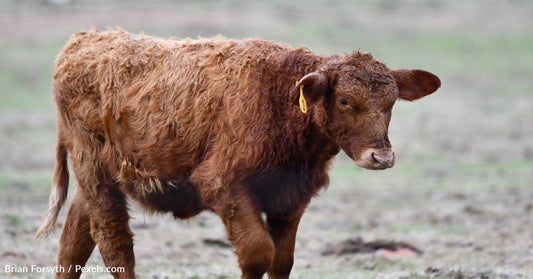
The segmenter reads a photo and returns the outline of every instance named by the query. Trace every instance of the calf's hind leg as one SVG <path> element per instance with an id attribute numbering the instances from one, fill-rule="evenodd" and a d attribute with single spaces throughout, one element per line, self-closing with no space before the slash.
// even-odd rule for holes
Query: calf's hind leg
<path id="1" fill-rule="evenodd" d="M 56 276 L 56 278 L 79 278 L 82 272 L 76 269 L 76 267 L 84 266 L 91 254 L 95 246 L 95 243 L 90 234 L 90 220 L 86 201 L 79 190 L 76 194 L 71 203 L 68 211 L 66 221 L 61 234 L 58 260 L 58 264 L 64 272 L 59 272 Z"/>
<path id="2" fill-rule="evenodd" d="M 89 201 L 90 207 L 90 224 L 91 234 L 98 247 L 104 262 L 107 267 L 112 268 L 111 273 L 115 278 L 135 278 L 134 267 L 135 263 L 133 247 L 133 235 L 128 224 L 130 218 L 128 212 L 126 199 L 123 193 L 119 192 L 117 184 L 102 184 L 96 189 L 97 195 Z"/>

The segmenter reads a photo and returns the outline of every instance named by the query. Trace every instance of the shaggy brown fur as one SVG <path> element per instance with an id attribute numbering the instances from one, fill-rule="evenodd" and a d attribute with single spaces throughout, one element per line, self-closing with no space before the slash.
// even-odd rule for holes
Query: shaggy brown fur
<path id="1" fill-rule="evenodd" d="M 431 93 L 441 85 L 439 79 L 432 74 L 419 70 L 391 70 L 364 51 L 328 56 L 315 54 L 305 49 L 296 49 L 275 42 L 256 39 L 238 41 L 221 38 L 191 40 L 163 39 L 121 31 L 92 31 L 76 33 L 58 55 L 52 86 L 58 110 L 58 131 L 57 162 L 50 208 L 37 235 L 47 235 L 54 226 L 58 213 L 65 200 L 68 186 L 67 154 L 69 154 L 79 186 L 70 207 L 60 242 L 59 265 L 84 265 L 97 243 L 106 266 L 125 266 L 127 272 L 112 274 L 117 278 L 135 278 L 132 234 L 128 226 L 127 197 L 137 200 L 150 212 L 171 212 L 178 218 L 187 218 L 209 209 L 221 217 L 237 255 L 243 278 L 261 278 L 266 271 L 271 278 L 288 278 L 293 262 L 294 242 L 299 221 L 310 199 L 328 184 L 327 170 L 333 157 L 342 149 L 362 167 L 376 169 L 391 167 L 395 161 L 387 135 L 391 108 L 398 98 L 413 100 Z M 304 115 L 297 106 L 301 87 L 310 111 Z M 59 278 L 77 278 L 80 274 L 58 273 Z M 266 214 L 266 220 L 261 219 L 261 212 Z"/>

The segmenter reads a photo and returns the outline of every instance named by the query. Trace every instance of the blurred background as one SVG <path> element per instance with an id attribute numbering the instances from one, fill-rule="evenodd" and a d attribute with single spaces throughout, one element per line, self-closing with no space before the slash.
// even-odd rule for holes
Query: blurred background
<path id="1" fill-rule="evenodd" d="M 414 103 L 400 102 L 394 107 L 390 130 L 390 138 L 397 155 L 396 167 L 385 171 L 361 170 L 343 154 L 339 155 L 332 171 L 330 187 L 311 203 L 300 227 L 293 278 L 533 278 L 533 77 L 533 1 L 376 0 L 336 1 L 200 1 L 0 0 L 0 265 L 54 265 L 58 249 L 59 229 L 47 239 L 31 240 L 46 209 L 55 156 L 55 109 L 49 87 L 55 57 L 72 33 L 95 27 L 101 30 L 120 27 L 130 32 L 165 37 L 209 37 L 219 34 L 231 38 L 259 37 L 308 48 L 317 53 L 329 54 L 366 50 L 392 68 L 421 68 L 440 76 L 443 85 L 436 93 Z M 132 202 L 132 229 L 136 235 L 137 271 L 142 278 L 235 278 L 240 275 L 232 250 L 205 240 L 225 238 L 223 226 L 215 215 L 204 213 L 188 221 L 174 221 L 169 215 L 147 216 Z M 385 239 L 409 242 L 425 252 L 421 256 L 391 258 L 376 253 L 321 256 L 327 245 L 357 237 L 367 240 Z M 88 265 L 104 265 L 96 251 Z M 25 277 L 29 274 L 6 273 L 0 270 L 0 277 Z M 86 278 L 99 278 L 104 274 L 86 274 Z M 70 197 L 77 186 L 72 181 Z"/>

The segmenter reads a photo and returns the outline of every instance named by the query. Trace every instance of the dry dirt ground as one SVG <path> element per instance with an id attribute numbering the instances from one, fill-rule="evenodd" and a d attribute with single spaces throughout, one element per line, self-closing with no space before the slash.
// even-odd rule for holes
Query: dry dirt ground
<path id="1" fill-rule="evenodd" d="M 58 230 L 45 239 L 32 239 L 47 205 L 55 146 L 55 113 L 48 87 L 54 57 L 72 32 L 92 27 L 121 26 L 132 32 L 144 31 L 161 36 L 208 36 L 219 33 L 232 37 L 266 37 L 325 53 L 343 52 L 359 49 L 369 50 L 392 67 L 419 67 L 438 73 L 444 86 L 434 95 L 414 103 L 401 102 L 395 106 L 389 135 L 399 158 L 394 169 L 374 172 L 360 169 L 341 153 L 332 171 L 330 187 L 310 204 L 299 229 L 292 278 L 533 278 L 533 40 L 533 4 L 529 1 L 378 1 L 339 1 L 335 4 L 273 1 L 255 4 L 244 1 L 231 1 L 226 4 L 210 1 L 174 3 L 159 1 L 148 4 L 139 2 L 75 1 L 14 1 L 0 0 L 0 216 L 0 278 L 51 278 L 47 273 L 6 272 L 5 267 L 53 266 L 56 262 L 63 211 Z M 239 272 L 233 251 L 224 245 L 225 233 L 221 221 L 214 214 L 204 213 L 187 221 L 175 220 L 169 215 L 147 216 L 133 201 L 131 227 L 135 235 L 136 270 L 140 278 L 238 278 Z M 403 241 L 423 250 L 421 255 L 389 257 L 382 252 L 335 255 L 321 255 L 328 246 L 359 237 L 366 241 L 382 240 Z M 96 249 L 87 266 L 104 266 Z M 84 278 L 111 278 L 108 273 L 90 272 Z M 72 180 L 69 197 L 73 196 L 77 184 Z"/>

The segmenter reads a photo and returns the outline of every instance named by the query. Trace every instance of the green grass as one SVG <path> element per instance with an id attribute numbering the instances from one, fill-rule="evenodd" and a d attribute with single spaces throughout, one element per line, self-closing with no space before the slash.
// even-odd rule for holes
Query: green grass
<path id="1" fill-rule="evenodd" d="M 322 262 L 326 265 L 319 268 L 313 267 L 309 270 L 303 269 L 299 266 L 295 266 L 294 272 L 291 272 L 291 277 L 300 278 L 300 276 L 308 279 L 351 278 L 376 278 L 376 270 L 383 274 L 392 274 L 396 275 L 386 278 L 403 278 L 402 275 L 407 275 L 414 270 L 419 268 L 415 261 L 415 258 L 398 260 L 394 260 L 383 257 L 370 254 L 361 254 L 357 256 L 348 255 L 337 258 L 329 256 L 323 256 Z"/>
<path id="2" fill-rule="evenodd" d="M 459 164 L 454 166 L 455 171 L 459 172 L 476 173 L 489 171 L 508 170 L 512 171 L 513 170 L 533 169 L 533 161 L 519 160 L 520 161 L 502 162 L 483 162 L 471 164 Z"/>
<path id="3" fill-rule="evenodd" d="M 475 187 L 480 189 L 497 188 L 528 186 L 531 182 L 533 166 L 533 161 L 524 160 L 487 162 L 483 161 L 468 163 L 457 162 L 452 158 L 437 154 L 415 154 L 412 159 L 404 159 L 396 164 L 393 168 L 382 171 L 373 171 L 360 168 L 351 160 L 344 158 L 339 158 L 330 172 L 331 186 L 328 191 L 337 191 L 350 193 L 355 189 L 367 191 L 404 191 L 410 189 L 424 188 L 429 189 L 450 189 L 468 187 Z M 445 171 L 442 175 L 433 175 L 434 171 Z"/>
<path id="4" fill-rule="evenodd" d="M 532 64 L 533 58 L 533 36 L 529 33 L 493 34 L 485 33 L 445 33 L 433 32 L 406 35 L 400 38 L 387 38 L 374 40 L 368 46 L 371 51 L 390 65 L 397 66 L 408 64 L 419 64 L 437 67 L 442 74 L 450 75 L 473 74 L 481 75 L 485 74 L 492 75 L 497 75 L 501 78 L 511 78 L 518 73 L 531 72 L 533 68 Z"/>
<path id="5" fill-rule="evenodd" d="M 20 217 L 18 215 L 12 214 L 4 214 L 3 217 L 7 220 L 10 225 L 18 225 L 22 222 Z"/>
<path id="6" fill-rule="evenodd" d="M 51 188 L 51 184 L 52 174 L 53 168 L 51 168 L 49 173 L 45 174 L 31 174 L 15 172 L 0 172 L 0 190 L 6 189 L 10 187 L 15 187 L 19 185 L 23 185 L 30 190 L 47 190 Z M 70 185 L 76 185 L 72 183 L 76 182 L 72 180 Z"/>
<path id="7" fill-rule="evenodd" d="M 3 65 L 0 68 L 0 111 L 28 111 L 49 110 L 53 107 L 52 98 L 49 87 L 55 57 L 61 48 L 62 42 L 26 42 L 15 41 L 8 43 L 0 43 L 0 63 Z"/>
<path id="8" fill-rule="evenodd" d="M 8 187 L 10 185 L 10 181 L 11 181 L 8 175 L 0 173 L 0 189 L 4 189 Z"/>

